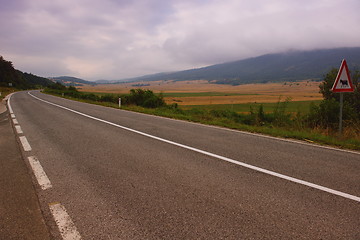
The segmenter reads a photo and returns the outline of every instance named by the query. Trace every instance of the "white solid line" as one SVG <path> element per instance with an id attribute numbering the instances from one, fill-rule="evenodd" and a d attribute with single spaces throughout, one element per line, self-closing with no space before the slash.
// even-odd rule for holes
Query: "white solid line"
<path id="1" fill-rule="evenodd" d="M 64 240 L 81 240 L 81 237 L 73 222 L 67 212 L 65 208 L 59 203 L 51 203 L 53 204 L 49 204 L 49 206 L 50 210 L 59 229 L 61 235 Z"/>
<path id="2" fill-rule="evenodd" d="M 14 95 L 12 94 L 14 93 L 10 94 L 8 98 L 8 103 L 7 101 L 8 105 L 8 106 L 10 114 L 13 114 L 13 110 L 10 103 L 11 96 Z"/>
<path id="3" fill-rule="evenodd" d="M 116 124 L 111 122 L 88 115 L 71 109 L 57 104 L 46 101 L 35 96 L 28 92 L 29 95 L 41 101 L 46 103 L 66 110 L 80 115 L 88 118 L 108 124 L 125 130 L 145 136 L 154 139 L 170 144 L 186 149 L 206 155 L 212 157 L 228 162 L 247 168 L 276 177 L 296 183 L 300 184 L 316 189 L 336 195 L 359 202 L 360 202 L 360 197 L 335 190 L 319 185 L 278 173 L 265 169 L 248 164 L 225 157 L 205 151 L 188 146 L 158 137 L 136 130 Z"/>
<path id="4" fill-rule="evenodd" d="M 20 125 L 15 125 L 15 128 L 18 134 L 23 134 L 23 132 Z"/>
<path id="5" fill-rule="evenodd" d="M 343 149 L 333 147 L 329 146 L 320 145 L 315 143 L 311 143 L 299 140 L 293 139 L 284 138 L 276 137 L 258 133 L 248 132 L 240 130 L 223 127 L 219 126 L 203 124 L 203 123 L 194 122 L 183 120 L 154 115 L 150 115 L 145 113 L 137 112 L 135 112 L 128 110 L 121 109 L 121 111 L 132 112 L 130 113 L 149 116 L 156 118 L 158 118 L 165 119 L 169 121 L 174 121 L 181 122 L 189 124 L 198 125 L 204 127 L 212 128 L 222 130 L 253 136 L 275 140 L 285 142 L 297 144 L 319 148 L 336 151 L 354 154 L 360 155 L 359 151 Z"/>
<path id="6" fill-rule="evenodd" d="M 17 119 L 14 118 L 13 121 L 14 125 L 15 125 L 19 124 L 17 120 Z"/>
<path id="7" fill-rule="evenodd" d="M 20 136 L 19 138 L 22 144 L 24 151 L 31 151 L 32 149 L 26 137 L 24 136 Z"/>
<path id="8" fill-rule="evenodd" d="M 32 169 L 37 180 L 39 185 L 41 186 L 42 190 L 44 190 L 48 189 L 52 187 L 52 185 L 49 179 L 46 174 L 37 158 L 33 156 L 29 157 L 28 156 L 28 160 Z"/>

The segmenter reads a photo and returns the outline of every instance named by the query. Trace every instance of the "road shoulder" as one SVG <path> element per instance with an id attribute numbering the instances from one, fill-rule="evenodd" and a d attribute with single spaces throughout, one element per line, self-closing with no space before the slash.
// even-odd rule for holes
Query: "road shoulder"
<path id="1" fill-rule="evenodd" d="M 6 104 L 5 97 L 4 99 L 0 101 L 0 114 L 4 113 L 6 110 Z"/>
<path id="2" fill-rule="evenodd" d="M 0 195 L 0 214 L 1 218 L 0 229 L 0 239 L 50 239 L 48 228 L 45 223 L 30 173 L 22 157 L 21 151 L 17 142 L 11 125 L 11 121 L 7 111 L 3 111 L 5 105 L 3 100 L 0 104 L 0 131 L 1 135 L 0 142 L 0 184 L 1 188 Z"/>

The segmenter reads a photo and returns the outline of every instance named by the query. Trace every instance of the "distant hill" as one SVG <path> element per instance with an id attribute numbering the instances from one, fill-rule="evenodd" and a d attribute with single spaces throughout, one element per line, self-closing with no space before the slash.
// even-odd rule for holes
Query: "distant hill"
<path id="1" fill-rule="evenodd" d="M 12 62 L 10 61 L 5 60 L 1 55 L 0 58 L 0 86 L 7 86 L 5 87 L 11 86 L 18 89 L 27 89 L 32 88 L 45 87 L 50 85 L 53 84 L 49 79 L 37 76 L 30 73 L 25 73 L 21 71 L 14 68 Z"/>
<path id="2" fill-rule="evenodd" d="M 92 85 L 96 85 L 96 83 L 94 82 L 84 80 L 79 78 L 67 76 L 62 76 L 58 77 L 53 77 L 49 79 L 53 79 L 51 80 L 58 82 L 66 86 L 81 86 L 83 84 Z"/>
<path id="3" fill-rule="evenodd" d="M 108 84 L 115 83 L 118 81 L 104 80 L 96 80 L 95 83 L 98 84 Z"/>
<path id="4" fill-rule="evenodd" d="M 237 85 L 241 84 L 252 83 L 279 82 L 288 81 L 296 81 L 308 79 L 319 80 L 332 68 L 339 68 L 342 59 L 345 58 L 347 60 L 350 70 L 360 70 L 360 47 L 354 48 L 342 48 L 307 51 L 291 51 L 283 53 L 271 54 L 264 55 L 257 57 L 200 68 L 170 73 L 162 73 L 129 79 L 126 81 L 145 81 L 168 80 L 182 81 L 185 80 L 207 80 L 216 83 Z"/>

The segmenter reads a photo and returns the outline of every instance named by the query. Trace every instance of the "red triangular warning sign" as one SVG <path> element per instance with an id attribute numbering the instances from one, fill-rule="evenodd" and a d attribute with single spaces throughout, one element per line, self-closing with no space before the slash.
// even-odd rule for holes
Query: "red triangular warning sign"
<path id="1" fill-rule="evenodd" d="M 347 64 L 345 59 L 343 59 L 340 68 L 333 86 L 331 90 L 333 91 L 331 92 L 352 92 L 354 91 L 354 87 L 351 80 Z"/>

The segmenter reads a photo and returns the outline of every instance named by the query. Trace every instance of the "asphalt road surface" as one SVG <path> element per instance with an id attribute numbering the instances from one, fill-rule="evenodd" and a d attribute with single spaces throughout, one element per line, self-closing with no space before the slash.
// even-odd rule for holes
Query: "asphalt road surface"
<path id="1" fill-rule="evenodd" d="M 11 108 L 19 125 L 16 129 L 25 160 L 29 168 L 35 169 L 33 179 L 45 220 L 54 239 L 295 239 L 360 239 L 360 153 L 339 150 L 208 126 L 163 118 L 87 104 L 59 98 L 33 91 L 16 93 L 10 98 Z"/>
<path id="2" fill-rule="evenodd" d="M 5 106 L 4 102 L 0 102 L 0 190 L 0 240 L 48 240 L 50 239 L 48 229 L 43 218 L 38 199 L 31 176 L 31 173 L 27 167 L 22 157 L 20 146 L 17 142 L 17 136 L 14 136 L 14 132 L 11 126 L 12 122 Z"/>

